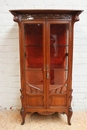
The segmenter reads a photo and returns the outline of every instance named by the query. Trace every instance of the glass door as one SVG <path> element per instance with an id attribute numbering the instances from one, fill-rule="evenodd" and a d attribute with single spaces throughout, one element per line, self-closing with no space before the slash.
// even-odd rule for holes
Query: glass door
<path id="1" fill-rule="evenodd" d="M 49 27 L 50 31 L 50 36 L 49 47 L 50 55 L 49 53 L 50 57 L 49 62 L 50 69 L 49 74 L 50 72 L 49 85 L 49 94 L 48 96 L 50 104 L 51 107 L 64 106 L 66 106 L 67 100 L 67 95 L 66 95 L 68 84 L 67 85 L 68 73 L 68 54 L 69 38 L 69 24 L 61 23 L 63 24 L 57 23 L 50 23 Z"/>
<path id="2" fill-rule="evenodd" d="M 44 69 L 42 68 L 44 68 L 45 60 L 45 47 L 44 49 L 45 44 L 44 41 L 45 43 L 44 32 L 44 22 L 34 22 L 34 20 L 31 24 L 31 21 L 29 24 L 29 22 L 24 24 L 24 40 L 25 56 L 25 78 L 26 84 L 25 82 L 26 86 L 26 104 L 28 108 L 35 107 L 45 107 L 44 104 L 44 99 L 45 101 L 44 94 L 45 77 L 45 73 L 46 73 Z"/>

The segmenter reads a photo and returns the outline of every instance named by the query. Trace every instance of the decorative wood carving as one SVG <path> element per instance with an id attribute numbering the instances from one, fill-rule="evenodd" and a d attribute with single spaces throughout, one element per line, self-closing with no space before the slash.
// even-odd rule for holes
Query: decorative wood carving
<path id="1" fill-rule="evenodd" d="M 23 14 L 21 15 L 15 15 L 13 19 L 15 22 L 20 22 L 25 20 L 29 20 L 40 19 L 58 19 L 67 20 L 71 20 L 72 19 L 72 15 L 64 14 L 59 15 L 61 14 Z"/>
<path id="2" fill-rule="evenodd" d="M 40 88 L 36 86 L 32 85 L 28 83 L 25 84 L 29 87 L 25 89 L 27 90 L 26 91 L 29 93 L 43 93 L 43 92 L 42 88 Z"/>
<path id="3" fill-rule="evenodd" d="M 21 20 L 28 20 L 41 19 L 65 19 L 63 20 L 67 19 L 65 20 L 71 20 L 72 19 L 72 15 L 66 14 L 22 14 L 21 16 Z"/>
<path id="4" fill-rule="evenodd" d="M 75 22 L 79 21 L 80 20 L 79 16 L 81 12 L 78 12 L 75 16 Z"/>

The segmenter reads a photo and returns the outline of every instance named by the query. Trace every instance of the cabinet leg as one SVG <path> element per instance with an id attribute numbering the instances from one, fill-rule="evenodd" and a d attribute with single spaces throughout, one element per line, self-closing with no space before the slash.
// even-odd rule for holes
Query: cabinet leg
<path id="1" fill-rule="evenodd" d="M 71 106 L 68 111 L 67 119 L 68 121 L 68 125 L 71 125 L 71 122 L 70 122 L 73 112 Z"/>
<path id="2" fill-rule="evenodd" d="M 25 123 L 25 119 L 26 113 L 23 107 L 22 107 L 20 111 L 21 117 L 22 117 L 22 121 L 21 125 L 23 125 Z"/>
<path id="3" fill-rule="evenodd" d="M 21 125 L 24 125 L 25 121 L 26 120 L 22 118 L 23 120 L 21 123 Z"/>

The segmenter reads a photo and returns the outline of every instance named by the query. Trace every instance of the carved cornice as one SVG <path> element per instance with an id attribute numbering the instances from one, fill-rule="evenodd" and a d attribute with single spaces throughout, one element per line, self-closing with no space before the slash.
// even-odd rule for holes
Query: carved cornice
<path id="1" fill-rule="evenodd" d="M 66 20 L 73 20 L 73 22 L 79 21 L 79 14 L 80 14 L 84 11 L 82 10 L 22 10 L 24 9 L 20 10 L 19 9 L 17 10 L 9 10 L 12 14 L 14 17 L 13 21 L 14 20 L 16 22 L 20 22 L 25 20 L 40 19 L 51 19 Z"/>
<path id="2" fill-rule="evenodd" d="M 72 15 L 68 14 L 18 14 L 18 16 L 15 12 L 13 19 L 13 21 L 18 22 L 25 21 L 23 20 L 28 20 L 31 21 L 29 20 L 40 19 L 54 19 L 67 20 L 72 20 Z M 74 17 L 74 21 L 76 22 L 80 20 L 79 18 L 79 14 L 82 12 L 78 12 Z"/>

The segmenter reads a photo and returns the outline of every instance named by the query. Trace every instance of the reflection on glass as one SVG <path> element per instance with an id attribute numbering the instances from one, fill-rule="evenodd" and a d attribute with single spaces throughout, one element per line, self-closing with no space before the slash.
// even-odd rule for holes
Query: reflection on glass
<path id="1" fill-rule="evenodd" d="M 25 63 L 26 75 L 26 81 L 28 91 L 30 87 L 31 90 L 32 88 L 32 92 L 43 90 L 42 85 L 43 87 L 43 76 L 42 72 L 43 64 L 43 25 L 41 24 L 25 24 L 24 28 L 25 38 L 25 47 L 26 59 Z"/>
<path id="2" fill-rule="evenodd" d="M 50 86 L 54 86 L 57 85 L 55 86 L 59 85 L 59 86 L 64 84 L 67 78 L 67 73 L 68 65 L 67 61 L 68 63 L 68 40 L 67 40 L 68 35 L 67 26 L 69 25 L 63 24 L 51 24 L 50 27 Z"/>

